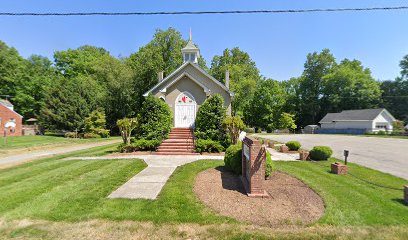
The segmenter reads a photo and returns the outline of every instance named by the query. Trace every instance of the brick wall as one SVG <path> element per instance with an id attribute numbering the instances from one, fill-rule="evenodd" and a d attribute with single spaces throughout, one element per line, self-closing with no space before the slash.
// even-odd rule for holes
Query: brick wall
<path id="1" fill-rule="evenodd" d="M 266 151 L 258 140 L 250 137 L 245 137 L 243 141 L 243 145 L 248 145 L 250 150 L 249 155 L 250 158 L 248 162 L 251 165 L 247 166 L 244 155 L 244 150 L 243 153 L 243 162 L 242 160 L 243 167 L 242 172 L 244 178 L 246 178 L 248 185 L 249 194 L 254 195 L 262 195 L 265 193 L 263 185 L 265 178 L 265 165 Z M 249 176 L 246 173 L 246 168 L 250 167 Z"/>
<path id="2" fill-rule="evenodd" d="M 22 134 L 22 118 L 20 115 L 1 104 L 0 105 L 0 136 L 4 136 L 4 127 L 5 123 L 12 119 L 15 119 L 16 127 L 16 128 L 11 130 L 9 129 L 8 128 L 7 135 L 8 136 L 21 136 Z"/>

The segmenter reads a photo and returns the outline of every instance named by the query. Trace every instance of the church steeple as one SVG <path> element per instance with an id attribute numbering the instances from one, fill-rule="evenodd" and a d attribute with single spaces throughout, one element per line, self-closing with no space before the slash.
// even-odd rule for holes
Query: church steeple
<path id="1" fill-rule="evenodd" d="M 197 64 L 198 63 L 198 59 L 200 56 L 200 52 L 198 48 L 195 45 L 192 40 L 192 32 L 190 28 L 190 37 L 188 42 L 186 46 L 181 50 L 183 56 L 184 62 L 190 61 Z"/>

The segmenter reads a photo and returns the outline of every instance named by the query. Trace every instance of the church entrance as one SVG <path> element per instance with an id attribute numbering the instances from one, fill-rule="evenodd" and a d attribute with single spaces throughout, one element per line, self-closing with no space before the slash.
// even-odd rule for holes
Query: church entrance
<path id="1" fill-rule="evenodd" d="M 197 106 L 196 102 L 193 96 L 188 92 L 182 92 L 177 98 L 175 104 L 175 127 L 180 128 L 193 128 L 194 126 L 196 116 Z"/>

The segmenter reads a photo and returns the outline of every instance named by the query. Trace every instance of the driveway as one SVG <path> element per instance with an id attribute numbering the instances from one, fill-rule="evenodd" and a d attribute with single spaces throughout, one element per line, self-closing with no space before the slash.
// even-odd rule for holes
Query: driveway
<path id="1" fill-rule="evenodd" d="M 40 158 L 47 157 L 59 154 L 63 154 L 76 151 L 88 149 L 96 147 L 103 146 L 115 143 L 119 143 L 123 140 L 109 140 L 91 144 L 84 144 L 71 146 L 59 147 L 49 150 L 35 151 L 27 153 L 13 155 L 1 158 L 0 159 L 0 169 L 14 165 L 26 162 L 36 159 Z"/>
<path id="2" fill-rule="evenodd" d="M 298 135 L 262 135 L 262 137 L 275 140 L 281 142 L 285 142 L 293 140 L 299 141 L 302 145 L 302 148 L 311 149 L 317 145 L 323 145 L 330 146 L 333 150 L 335 158 L 344 159 L 343 152 L 345 150 L 349 150 L 350 154 L 348 158 L 349 162 L 357 163 L 364 166 L 394 175 L 408 180 L 408 139 L 387 138 L 371 137 L 357 136 L 329 135 L 317 134 L 313 135 L 309 134 L 300 134 Z"/>

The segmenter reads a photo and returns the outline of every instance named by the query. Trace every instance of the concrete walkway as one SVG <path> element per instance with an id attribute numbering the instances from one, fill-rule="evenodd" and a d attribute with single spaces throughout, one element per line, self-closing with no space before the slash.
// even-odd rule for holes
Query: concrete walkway
<path id="1" fill-rule="evenodd" d="M 148 165 L 144 170 L 137 174 L 116 190 L 109 195 L 108 198 L 142 199 L 148 199 L 155 200 L 170 177 L 176 169 L 179 166 L 199 160 L 207 159 L 218 160 L 223 160 L 223 156 L 206 156 L 199 155 L 195 156 L 159 155 L 134 155 L 132 156 L 112 156 L 90 157 L 78 157 L 68 158 L 65 160 L 96 160 L 141 159 Z"/>
<path id="2" fill-rule="evenodd" d="M 48 157 L 59 154 L 63 154 L 76 151 L 88 149 L 96 147 L 103 146 L 115 143 L 119 143 L 123 140 L 106 140 L 108 141 L 104 141 L 90 144 L 83 144 L 72 146 L 64 147 L 60 147 L 50 150 L 35 151 L 27 153 L 8 156 L 6 157 L 0 158 L 0 167 L 21 163 L 44 157 Z"/>
<path id="3" fill-rule="evenodd" d="M 274 161 L 299 161 L 299 153 L 284 153 L 274 150 L 276 149 L 271 148 L 267 148 L 267 150 L 271 155 L 271 159 Z"/>

